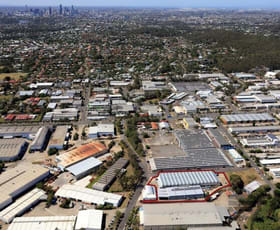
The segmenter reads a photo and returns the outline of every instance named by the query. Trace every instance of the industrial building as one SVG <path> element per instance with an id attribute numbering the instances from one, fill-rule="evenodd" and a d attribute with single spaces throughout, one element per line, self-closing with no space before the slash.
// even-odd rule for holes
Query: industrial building
<path id="1" fill-rule="evenodd" d="M 204 194 L 203 190 L 200 185 L 194 185 L 196 186 L 178 187 L 160 188 L 158 190 L 158 198 L 161 200 L 188 200 L 195 199 L 204 198 Z"/>
<path id="2" fill-rule="evenodd" d="M 104 229 L 103 222 L 104 216 L 103 211 L 99 210 L 90 209 L 88 210 L 80 210 L 77 216 L 47 216 L 25 217 L 16 217 L 7 230 L 83 230 L 81 229 L 88 230 L 99 230 Z"/>
<path id="3" fill-rule="evenodd" d="M 144 204 L 143 207 L 140 211 L 140 222 L 144 227 L 145 230 L 149 230 L 170 229 L 168 230 L 183 228 L 191 228 L 195 229 L 197 227 L 204 229 L 207 229 L 207 227 L 217 227 L 214 229 L 227 230 L 235 230 L 239 229 L 235 221 L 230 227 L 226 224 L 230 218 L 230 215 L 226 209 L 226 208 L 218 206 L 212 203 L 167 203 L 165 204 Z"/>
<path id="4" fill-rule="evenodd" d="M 184 119 L 183 117 L 183 124 L 186 129 L 190 129 L 196 127 L 197 125 L 197 124 L 193 118 L 189 117 L 185 117 Z"/>
<path id="5" fill-rule="evenodd" d="M 275 118 L 273 118 L 270 114 L 266 113 L 247 113 L 245 114 L 237 114 L 227 115 L 223 115 L 220 117 L 221 121 L 225 124 L 231 124 L 244 123 L 263 122 L 275 122 Z"/>
<path id="6" fill-rule="evenodd" d="M 250 194 L 258 189 L 261 185 L 258 181 L 252 181 L 252 182 L 248 184 L 245 186 L 244 187 L 245 192 L 249 194 Z"/>
<path id="7" fill-rule="evenodd" d="M 51 140 L 50 140 L 48 148 L 50 149 L 54 149 L 61 150 L 63 149 L 65 145 L 65 141 L 67 141 L 67 135 L 69 128 L 69 126 L 57 126 L 55 130 L 52 135 Z"/>
<path id="8" fill-rule="evenodd" d="M 146 185 L 142 191 L 142 196 L 143 200 L 155 200 L 157 199 L 155 187 L 154 186 Z"/>
<path id="9" fill-rule="evenodd" d="M 0 161 L 14 161 L 20 159 L 25 153 L 28 147 L 28 143 L 23 139 L 0 139 Z"/>
<path id="10" fill-rule="evenodd" d="M 21 215 L 28 210 L 38 203 L 42 200 L 46 200 L 46 195 L 44 191 L 37 188 L 34 189 L 18 199 L 12 204 L 0 212 L 0 220 L 6 223 L 11 223 L 14 218 Z"/>
<path id="11" fill-rule="evenodd" d="M 206 149 L 196 149 L 188 150 L 186 156 L 168 157 L 164 157 L 154 158 L 150 159 L 150 166 L 153 171 L 174 170 L 200 169 L 217 168 L 232 167 L 232 165 L 223 153 L 219 150 L 215 148 L 210 148 Z"/>
<path id="12" fill-rule="evenodd" d="M 97 157 L 103 154 L 104 154 L 109 150 L 104 145 L 99 142 L 93 142 L 86 144 L 74 149 L 64 153 L 56 157 L 57 164 L 60 169 L 63 170 L 66 168 L 90 157 Z"/>
<path id="13" fill-rule="evenodd" d="M 38 132 L 37 132 L 35 137 L 32 143 L 31 144 L 30 148 L 30 152 L 38 151 L 42 152 L 46 149 L 51 133 L 49 128 L 47 127 L 41 127 Z"/>
<path id="14" fill-rule="evenodd" d="M 228 151 L 232 159 L 233 159 L 236 164 L 240 164 L 245 163 L 245 161 L 243 157 L 234 149 L 229 149 Z"/>
<path id="15" fill-rule="evenodd" d="M 36 134 L 38 131 L 40 127 L 38 126 L 12 126 L 8 127 L 0 127 L 0 138 L 22 138 L 33 139 L 33 138 Z"/>
<path id="16" fill-rule="evenodd" d="M 158 181 L 159 188 L 188 186 L 199 185 L 203 187 L 209 187 L 216 186 L 220 184 L 220 182 L 216 174 L 212 171 L 187 171 L 183 172 L 162 172 L 159 174 Z"/>
<path id="17" fill-rule="evenodd" d="M 270 134 L 270 135 L 255 137 L 256 138 L 249 137 L 251 138 L 242 138 L 240 141 L 243 146 L 251 148 L 256 147 L 256 148 L 259 147 L 265 148 L 268 147 L 274 147 L 279 145 L 279 139 L 275 136 Z"/>
<path id="18" fill-rule="evenodd" d="M 89 174 L 94 171 L 101 165 L 102 165 L 102 161 L 99 160 L 93 157 L 89 157 L 91 158 L 88 158 L 66 168 L 66 170 L 70 172 L 70 173 L 76 177 L 76 179 L 79 179 Z"/>
<path id="19" fill-rule="evenodd" d="M 224 149 L 228 149 L 232 148 L 232 146 L 218 130 L 219 129 L 208 129 L 207 132 L 209 136 L 210 136 L 217 147 Z"/>
<path id="20" fill-rule="evenodd" d="M 13 200 L 19 196 L 39 182 L 43 180 L 49 176 L 49 170 L 38 165 L 27 163 L 25 163 L 8 170 L 4 172 L 0 175 L 0 191 L 1 195 L 0 200 L 0 210 L 8 205 L 13 202 Z"/>
<path id="21" fill-rule="evenodd" d="M 76 185 L 66 184 L 61 187 L 55 194 L 56 197 L 61 198 L 66 198 L 71 199 L 82 202 L 94 205 L 104 205 L 109 204 L 115 206 L 113 207 L 117 207 L 121 204 L 122 200 L 122 196 L 116 194 L 100 191 L 95 190 Z"/>
<path id="22" fill-rule="evenodd" d="M 277 159 L 266 159 L 260 160 L 260 163 L 263 165 L 280 165 L 280 158 L 275 158 Z"/>
<path id="23" fill-rule="evenodd" d="M 229 132 L 233 134 L 239 135 L 240 134 L 250 134 L 250 133 L 254 134 L 261 133 L 261 134 L 268 133 L 280 132 L 280 126 L 278 125 L 274 125 L 276 126 L 252 126 L 248 127 L 243 126 L 239 127 L 232 127 L 228 129 Z"/>
<path id="24" fill-rule="evenodd" d="M 75 226 L 74 230 L 83 230 L 81 229 L 88 230 L 99 230 L 103 229 L 103 211 L 99 210 L 91 209 L 87 210 L 83 210 L 79 211 L 75 225 Z"/>
<path id="25" fill-rule="evenodd" d="M 114 136 L 115 134 L 114 128 L 114 124 L 98 124 L 97 126 L 91 127 L 89 128 L 89 132 L 88 137 L 94 139 L 99 138 L 97 137 L 108 136 Z"/>
<path id="26" fill-rule="evenodd" d="M 105 172 L 93 186 L 93 189 L 100 190 L 98 191 L 103 191 L 109 188 L 110 186 L 114 181 L 119 171 L 124 168 L 128 165 L 128 160 L 124 159 L 125 158 L 120 158 Z"/>

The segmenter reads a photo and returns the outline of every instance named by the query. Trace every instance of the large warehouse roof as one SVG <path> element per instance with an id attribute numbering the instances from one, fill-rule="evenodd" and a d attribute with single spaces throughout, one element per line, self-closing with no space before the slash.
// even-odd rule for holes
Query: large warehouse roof
<path id="1" fill-rule="evenodd" d="M 276 125 L 274 126 L 259 126 L 241 127 L 232 127 L 228 129 L 231 133 L 237 133 L 235 134 L 242 133 L 252 133 L 269 132 L 276 132 L 280 131 L 280 126 Z"/>
<path id="2" fill-rule="evenodd" d="M 32 135 L 35 135 L 38 131 L 40 127 L 38 126 L 13 126 L 9 127 L 1 127 L 0 130 L 0 137 L 13 137 L 15 136 L 20 137 Z"/>
<path id="3" fill-rule="evenodd" d="M 91 210 L 85 210 L 79 211 L 77 218 L 76 224 L 75 226 L 75 230 L 88 229 L 96 230 L 100 229 L 101 230 L 102 228 L 103 211 L 99 210 L 89 209 Z"/>
<path id="4" fill-rule="evenodd" d="M 31 150 L 32 148 L 35 149 L 41 149 L 44 145 L 49 132 L 49 128 L 47 127 L 41 127 L 37 133 L 32 143 L 31 144 Z"/>
<path id="5" fill-rule="evenodd" d="M 59 229 L 64 230 L 73 230 L 74 228 L 75 223 L 76 219 L 76 216 L 47 216 L 43 217 L 21 217 L 15 218 L 11 225 L 9 226 L 8 230 L 55 230 Z"/>
<path id="6" fill-rule="evenodd" d="M 102 176 L 93 186 L 93 188 L 99 190 L 104 191 L 108 185 L 112 183 L 112 182 L 115 178 L 118 171 L 125 167 L 128 163 L 128 160 L 124 159 L 125 158 L 120 158 L 109 168 Z"/>
<path id="7" fill-rule="evenodd" d="M 168 228 L 168 226 L 201 226 L 222 225 L 225 220 L 225 215 L 230 216 L 224 208 L 215 206 L 213 203 L 170 203 L 166 204 L 143 204 L 144 214 L 144 227 L 158 227 L 160 226 Z"/>
<path id="8" fill-rule="evenodd" d="M 164 172 L 160 173 L 158 182 L 160 187 L 169 187 L 182 186 L 199 185 L 203 186 L 204 185 L 216 185 L 220 183 L 219 179 L 213 171 L 195 171 L 191 172 Z"/>
<path id="9" fill-rule="evenodd" d="M 95 168 L 102 164 L 102 161 L 99 160 L 93 157 L 90 157 L 71 166 L 66 169 L 67 171 L 71 172 L 74 176 L 78 176 L 86 172 L 91 169 Z"/>
<path id="10" fill-rule="evenodd" d="M 58 126 L 53 134 L 51 139 L 49 143 L 49 145 L 50 147 L 55 146 L 63 146 L 65 139 L 66 136 L 68 131 L 69 126 Z"/>
<path id="11" fill-rule="evenodd" d="M 93 142 L 86 144 L 79 147 L 75 149 L 60 155 L 55 158 L 57 159 L 59 166 L 60 166 L 64 168 L 72 165 L 80 161 L 92 156 L 98 156 L 106 152 L 107 152 L 107 150 L 106 146 L 105 146 L 99 142 Z"/>
<path id="12" fill-rule="evenodd" d="M 187 156 L 168 157 L 158 158 L 152 158 L 150 161 L 151 168 L 153 171 L 158 170 L 162 170 L 185 169 L 190 169 L 209 168 L 228 167 L 233 165 L 229 162 L 229 161 L 224 155 L 221 151 L 215 148 L 209 148 L 207 149 L 195 149 L 189 150 L 188 149 Z"/>
<path id="13" fill-rule="evenodd" d="M 45 192 L 37 188 L 36 188 L 31 191 L 17 200 L 12 204 L 0 212 L 0 218 L 3 222 L 8 223 L 9 223 L 17 216 L 21 214 L 29 208 L 40 200 L 45 194 Z"/>
<path id="14" fill-rule="evenodd" d="M 202 188 L 198 185 L 194 186 L 180 187 L 160 188 L 158 190 L 158 197 L 161 199 L 168 199 L 177 197 L 180 199 L 182 199 L 182 197 L 194 197 L 192 196 L 200 197 L 204 197 L 204 193 Z"/>
<path id="15" fill-rule="evenodd" d="M 15 168 L 8 170 L 1 174 L 0 179 L 0 193 L 1 195 L 0 200 L 0 204 L 5 203 L 8 199 L 12 199 L 31 186 L 35 183 L 47 176 L 49 175 L 49 170 L 38 165 L 26 163 L 15 167 Z"/>
<path id="16" fill-rule="evenodd" d="M 256 121 L 260 122 L 275 121 L 275 120 L 270 114 L 266 113 L 247 113 L 245 114 L 239 114 L 223 115 L 222 114 L 221 119 L 227 122 L 228 123 L 248 122 L 252 122 Z"/>
<path id="17" fill-rule="evenodd" d="M 55 195 L 58 197 L 68 198 L 76 200 L 79 200 L 86 203 L 90 203 L 99 205 L 103 205 L 107 203 L 112 205 L 116 207 L 119 206 L 120 203 L 122 199 L 122 196 L 116 194 L 105 192 L 94 190 L 75 185 L 65 184 L 67 185 L 64 185 L 57 191 Z"/>
<path id="18" fill-rule="evenodd" d="M 7 161 L 11 159 L 15 159 L 22 151 L 23 154 L 23 149 L 22 149 L 24 145 L 27 145 L 27 142 L 23 139 L 0 139 L 0 160 Z"/>

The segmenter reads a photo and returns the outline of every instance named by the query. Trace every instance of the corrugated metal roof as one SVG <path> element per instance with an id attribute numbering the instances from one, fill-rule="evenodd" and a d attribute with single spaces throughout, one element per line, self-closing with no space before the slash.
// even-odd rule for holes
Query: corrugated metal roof
<path id="1" fill-rule="evenodd" d="M 270 114 L 266 113 L 250 113 L 248 114 L 236 114 L 226 115 L 222 115 L 221 118 L 222 119 L 228 122 L 241 122 L 258 121 L 273 121 L 275 120 Z"/>
<path id="2" fill-rule="evenodd" d="M 67 168 L 66 170 L 70 172 L 75 176 L 78 176 L 89 170 L 97 167 L 102 164 L 102 161 L 99 160 L 93 157 L 91 157 L 89 158 L 84 160 Z"/>
<path id="3" fill-rule="evenodd" d="M 210 185 L 216 185 L 220 183 L 219 179 L 213 171 L 195 171 L 193 172 L 176 172 L 160 173 L 159 178 L 159 183 L 160 187 L 167 187 L 184 186 L 199 185 L 203 186 Z"/>
<path id="4" fill-rule="evenodd" d="M 77 218 L 76 224 L 75 226 L 75 230 L 88 229 L 99 229 L 101 230 L 102 228 L 103 211 L 99 210 L 89 209 L 91 210 L 85 210 L 79 211 Z"/>

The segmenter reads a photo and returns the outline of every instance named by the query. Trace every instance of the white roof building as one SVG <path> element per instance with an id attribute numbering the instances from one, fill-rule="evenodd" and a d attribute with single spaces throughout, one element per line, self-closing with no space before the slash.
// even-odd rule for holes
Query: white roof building
<path id="1" fill-rule="evenodd" d="M 45 198 L 45 192 L 37 188 L 36 188 L 31 191 L 17 200 L 12 204 L 0 212 L 0 220 L 6 223 L 10 223 L 15 217 L 20 215 L 37 203 L 43 198 Z"/>
<path id="2" fill-rule="evenodd" d="M 56 229 L 63 230 L 73 230 L 74 228 L 75 223 L 76 219 L 76 216 L 45 216 L 41 217 L 21 217 L 15 218 L 11 225 L 9 226 L 8 230 L 58 230 Z"/>
<path id="3" fill-rule="evenodd" d="M 75 226 L 75 230 L 79 230 L 83 229 L 88 230 L 101 230 L 102 228 L 103 211 L 99 210 L 89 209 L 91 210 L 85 210 L 79 211 L 77 218 L 76 224 Z"/>
<path id="4" fill-rule="evenodd" d="M 154 187 L 149 185 L 146 185 L 143 190 L 142 192 L 143 200 L 156 200 L 156 192 Z"/>
<path id="5" fill-rule="evenodd" d="M 258 181 L 254 181 L 250 183 L 244 187 L 245 192 L 249 194 L 250 194 L 259 188 L 261 185 Z"/>
<path id="6" fill-rule="evenodd" d="M 56 193 L 55 196 L 59 197 L 68 198 L 75 200 L 76 200 L 91 204 L 103 205 L 107 204 L 111 204 L 115 207 L 117 207 L 121 204 L 122 198 L 122 196 L 120 195 L 115 194 L 106 192 L 99 191 L 75 185 L 65 184 L 67 185 L 63 185 Z"/>

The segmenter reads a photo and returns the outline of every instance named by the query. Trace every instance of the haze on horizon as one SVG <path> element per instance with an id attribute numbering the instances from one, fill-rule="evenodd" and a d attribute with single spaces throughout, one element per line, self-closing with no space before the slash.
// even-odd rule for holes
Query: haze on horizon
<path id="1" fill-rule="evenodd" d="M 33 0 L 0 0 L 0 6 L 22 6 L 26 5 L 33 6 L 56 6 L 60 4 L 67 6 L 71 5 L 80 6 L 93 6 L 100 7 L 102 6 L 107 7 L 111 6 L 128 7 L 167 7 L 190 8 L 199 8 L 197 7 L 206 8 L 280 8 L 280 0 L 268 0 L 264 1 L 260 0 L 211 0 L 213 1 L 205 0 L 143 0 L 139 1 L 133 0 L 73 0 L 47 0 L 43 1 Z"/>

